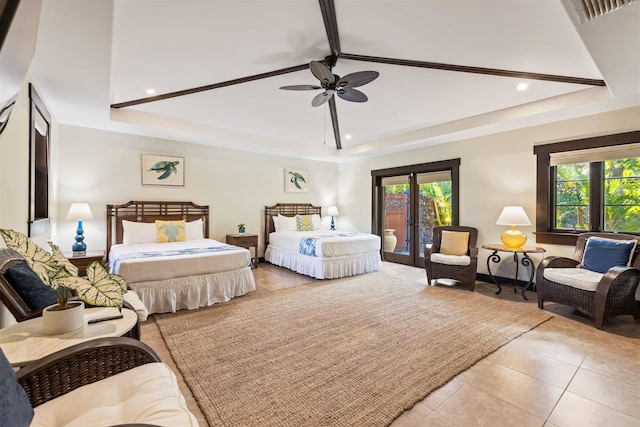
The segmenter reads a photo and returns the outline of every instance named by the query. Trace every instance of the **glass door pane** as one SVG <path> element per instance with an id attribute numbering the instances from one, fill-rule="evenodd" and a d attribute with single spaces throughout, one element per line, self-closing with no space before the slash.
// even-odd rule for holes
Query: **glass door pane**
<path id="1" fill-rule="evenodd" d="M 417 174 L 417 183 L 419 190 L 419 217 L 418 221 L 419 237 L 419 257 L 424 259 L 424 245 L 432 242 L 432 228 L 435 226 L 452 225 L 452 192 L 451 171 L 442 171 Z"/>
<path id="2" fill-rule="evenodd" d="M 411 214 L 411 200 L 410 175 L 401 175 L 403 176 L 386 177 L 382 179 L 382 186 L 384 198 L 383 212 L 384 230 L 383 244 L 385 259 L 392 261 L 410 264 L 411 236 L 410 222 Z"/>

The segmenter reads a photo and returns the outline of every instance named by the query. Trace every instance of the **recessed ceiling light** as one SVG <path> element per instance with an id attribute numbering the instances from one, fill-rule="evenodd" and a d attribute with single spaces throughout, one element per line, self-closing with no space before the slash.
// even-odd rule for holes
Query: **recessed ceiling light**
<path id="1" fill-rule="evenodd" d="M 151 88 L 150 88 L 146 90 L 146 92 L 148 95 L 152 95 L 156 94 L 156 90 Z"/>
<path id="2" fill-rule="evenodd" d="M 349 140 L 351 139 L 351 135 L 349 134 L 345 134 L 345 139 Z"/>
<path id="3" fill-rule="evenodd" d="M 528 84 L 524 82 L 522 82 L 517 85 L 517 89 L 520 91 L 523 91 L 527 89 L 528 88 Z"/>

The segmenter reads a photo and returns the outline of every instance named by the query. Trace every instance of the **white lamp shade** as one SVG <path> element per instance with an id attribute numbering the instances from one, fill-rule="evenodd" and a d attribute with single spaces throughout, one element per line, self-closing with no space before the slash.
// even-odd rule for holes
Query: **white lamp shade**
<path id="1" fill-rule="evenodd" d="M 72 203 L 65 219 L 69 221 L 86 220 L 94 219 L 92 213 L 88 203 Z"/>
<path id="2" fill-rule="evenodd" d="M 327 211 L 327 215 L 332 216 L 339 216 L 339 214 L 338 210 L 336 206 L 329 206 Z"/>
<path id="3" fill-rule="evenodd" d="M 497 225 L 532 225 L 522 206 L 505 206 L 496 222 Z"/>

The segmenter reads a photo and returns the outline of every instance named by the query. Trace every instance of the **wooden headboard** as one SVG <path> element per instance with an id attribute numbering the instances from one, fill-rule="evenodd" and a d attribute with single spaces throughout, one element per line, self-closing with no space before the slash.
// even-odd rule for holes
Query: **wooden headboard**
<path id="1" fill-rule="evenodd" d="M 107 253 L 113 244 L 119 244 L 123 242 L 123 231 L 122 220 L 137 222 L 154 222 L 158 219 L 169 220 L 180 220 L 191 221 L 203 218 L 204 234 L 205 239 L 209 237 L 209 206 L 203 206 L 197 205 L 192 202 L 168 201 L 131 201 L 120 205 L 106 205 L 107 227 Z"/>
<path id="2" fill-rule="evenodd" d="M 292 203 L 278 203 L 272 206 L 265 206 L 265 221 L 264 228 L 265 232 L 264 239 L 266 246 L 269 242 L 269 234 L 275 230 L 273 219 L 273 216 L 277 216 L 280 215 L 292 217 L 296 215 L 304 215 L 317 214 L 321 215 L 321 207 L 310 204 Z"/>

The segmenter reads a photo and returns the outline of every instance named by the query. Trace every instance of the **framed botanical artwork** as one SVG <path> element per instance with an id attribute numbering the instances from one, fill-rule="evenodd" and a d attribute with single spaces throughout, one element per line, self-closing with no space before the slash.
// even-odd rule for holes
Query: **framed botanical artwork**
<path id="1" fill-rule="evenodd" d="M 297 169 L 293 169 L 285 168 L 285 178 L 284 176 L 285 190 L 287 192 L 308 192 L 309 178 L 309 174 L 308 170 Z"/>
<path id="2" fill-rule="evenodd" d="M 179 157 L 166 155 L 142 154 L 142 165 L 141 169 L 142 177 L 142 185 L 148 185 L 177 186 L 184 186 L 184 157 Z"/>

